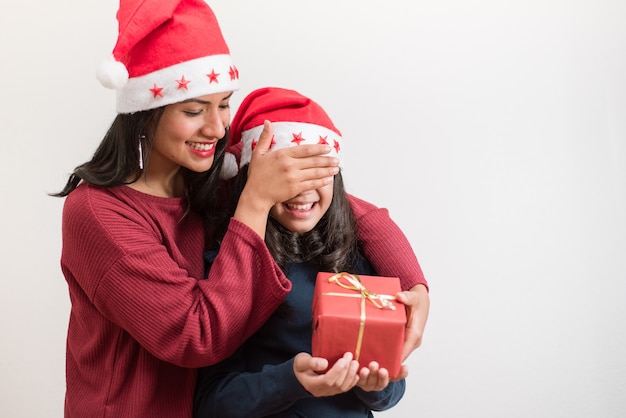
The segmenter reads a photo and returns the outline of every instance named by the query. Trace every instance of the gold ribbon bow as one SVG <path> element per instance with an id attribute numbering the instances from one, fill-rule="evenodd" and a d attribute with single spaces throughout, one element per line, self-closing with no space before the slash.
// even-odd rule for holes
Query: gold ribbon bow
<path id="1" fill-rule="evenodd" d="M 347 297 L 357 297 L 361 299 L 360 314 L 360 324 L 356 347 L 354 355 L 355 360 L 359 360 L 363 337 L 366 319 L 366 300 L 368 300 L 376 307 L 380 309 L 387 309 L 396 310 L 395 305 L 390 301 L 396 299 L 393 295 L 378 294 L 367 289 L 362 283 L 359 277 L 345 272 L 340 272 L 328 278 L 329 283 L 334 283 L 343 288 L 360 292 L 357 294 L 350 294 L 335 292 L 325 292 L 321 295 L 325 295 Z M 340 280 L 345 278 L 345 283 Z"/>

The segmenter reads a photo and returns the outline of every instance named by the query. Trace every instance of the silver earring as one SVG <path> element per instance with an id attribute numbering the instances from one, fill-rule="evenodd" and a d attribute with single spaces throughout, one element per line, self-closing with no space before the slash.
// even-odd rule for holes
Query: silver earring
<path id="1" fill-rule="evenodd" d="M 145 135 L 140 135 L 139 138 L 138 146 L 139 156 L 139 166 L 140 170 L 143 170 L 144 166 L 143 155 L 142 145 L 142 141 L 146 139 Z"/>

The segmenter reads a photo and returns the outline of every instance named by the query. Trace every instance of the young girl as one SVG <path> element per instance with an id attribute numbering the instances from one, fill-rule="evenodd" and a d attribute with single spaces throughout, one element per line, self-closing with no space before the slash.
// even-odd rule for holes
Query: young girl
<path id="1" fill-rule="evenodd" d="M 359 248 L 354 215 L 339 172 L 333 183 L 300 193 L 296 196 L 273 206 L 267 224 L 265 241 L 271 254 L 292 283 L 292 288 L 281 306 L 260 329 L 239 348 L 234 355 L 219 364 L 201 369 L 196 394 L 195 417 L 264 417 L 269 416 L 292 417 L 370 417 L 373 410 L 385 410 L 395 405 L 404 396 L 405 380 L 390 382 L 388 371 L 374 362 L 361 368 L 349 352 L 323 373 L 329 363 L 326 359 L 310 357 L 312 328 L 311 305 L 317 272 L 347 272 L 372 275 L 377 274 Z M 231 143 L 241 142 L 241 170 L 235 180 L 235 197 L 246 183 L 250 158 L 262 131 L 270 120 L 273 133 L 272 150 L 300 146 L 305 143 L 329 143 L 333 148 L 332 155 L 340 156 L 342 137 L 324 111 L 318 104 L 294 91 L 280 88 L 263 88 L 253 92 L 244 99 L 231 125 L 232 132 Z M 206 253 L 209 266 L 218 251 Z"/>

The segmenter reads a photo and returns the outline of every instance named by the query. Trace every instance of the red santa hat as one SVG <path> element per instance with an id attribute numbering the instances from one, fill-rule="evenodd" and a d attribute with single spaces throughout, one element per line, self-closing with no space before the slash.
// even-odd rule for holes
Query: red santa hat
<path id="1" fill-rule="evenodd" d="M 272 140 L 270 151 L 288 147 L 306 144 L 327 144 L 331 146 L 330 155 L 340 158 L 341 152 L 342 136 L 322 107 L 311 99 L 302 95 L 296 91 L 277 87 L 265 87 L 252 92 L 243 99 L 232 121 L 230 129 L 230 139 L 228 151 L 231 155 L 227 154 L 222 172 L 222 178 L 230 178 L 237 174 L 239 168 L 250 162 L 252 151 L 256 145 L 263 130 L 264 121 L 269 120 L 272 124 L 274 136 Z M 238 167 L 234 154 L 240 154 Z"/>
<path id="2" fill-rule="evenodd" d="M 117 112 L 130 113 L 154 108 L 209 94 L 231 91 L 239 89 L 239 72 L 232 62 L 229 50 L 213 11 L 203 0 L 121 0 L 117 16 L 119 24 L 118 39 L 110 59 L 101 64 L 97 72 L 97 77 L 104 86 L 117 90 Z"/>

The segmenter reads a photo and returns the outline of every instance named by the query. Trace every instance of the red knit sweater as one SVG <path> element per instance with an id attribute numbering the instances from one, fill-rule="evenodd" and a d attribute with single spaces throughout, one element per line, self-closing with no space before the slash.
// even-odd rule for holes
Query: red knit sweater
<path id="1" fill-rule="evenodd" d="M 207 279 L 203 280 L 204 229 L 199 218 L 192 213 L 183 218 L 184 203 L 181 199 L 161 198 L 147 195 L 126 187 L 104 189 L 81 185 L 66 198 L 63 215 L 63 245 L 61 266 L 67 282 L 72 305 L 67 338 L 66 380 L 67 384 L 65 417 L 151 417 L 191 417 L 197 367 L 212 364 L 225 358 L 265 322 L 290 289 L 290 283 L 276 265 L 259 236 L 245 225 L 233 219 Z M 405 237 L 388 217 L 387 212 L 357 199 L 352 199 L 353 208 L 359 220 L 359 235 L 364 243 L 364 251 L 381 275 L 402 276 L 404 289 L 425 282 L 417 261 Z"/>

